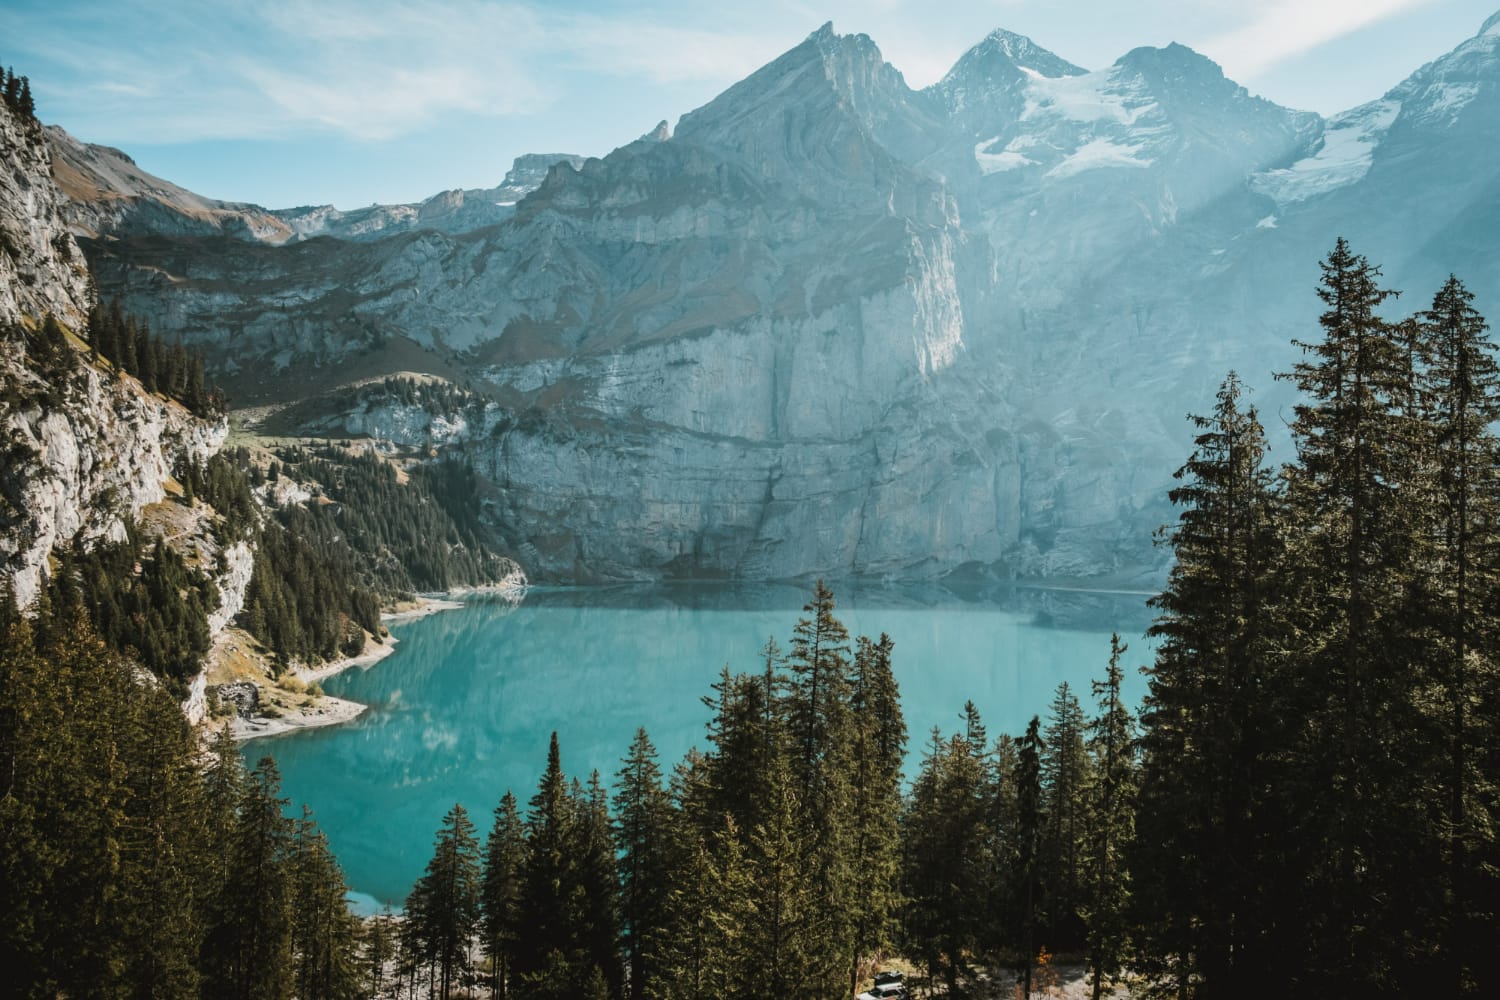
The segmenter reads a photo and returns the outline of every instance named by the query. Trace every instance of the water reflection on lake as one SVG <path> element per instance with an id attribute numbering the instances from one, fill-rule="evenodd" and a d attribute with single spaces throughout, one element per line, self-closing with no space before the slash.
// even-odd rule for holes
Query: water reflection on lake
<path id="1" fill-rule="evenodd" d="M 785 647 L 809 590 L 791 585 L 723 585 L 533 589 L 519 606 L 473 597 L 464 608 L 391 626 L 401 643 L 393 657 L 326 681 L 327 692 L 372 706 L 354 723 L 248 743 L 247 758 L 272 754 L 281 766 L 286 796 L 311 806 L 356 892 L 399 904 L 430 856 L 434 831 L 452 803 L 463 802 L 483 836 L 500 795 L 509 787 L 524 804 L 536 787 L 551 731 L 559 732 L 564 769 L 584 779 L 595 768 L 610 783 L 637 726 L 645 725 L 659 749 L 664 772 L 702 738 L 708 711 L 700 700 L 726 664 L 734 671 L 756 671 L 768 636 Z M 1068 680 L 1089 710 L 1089 681 L 1103 674 L 1110 631 L 1128 641 L 1126 695 L 1137 702 L 1146 685 L 1134 668 L 1147 661 L 1142 635 L 1151 618 L 1143 596 L 1054 590 L 913 586 L 856 588 L 835 585 L 839 616 L 854 635 L 889 633 L 895 643 L 894 665 L 910 735 L 909 775 L 930 728 L 957 729 L 964 700 L 973 699 L 992 733 L 1021 731 L 1032 714 L 1043 713 L 1059 681 Z"/>

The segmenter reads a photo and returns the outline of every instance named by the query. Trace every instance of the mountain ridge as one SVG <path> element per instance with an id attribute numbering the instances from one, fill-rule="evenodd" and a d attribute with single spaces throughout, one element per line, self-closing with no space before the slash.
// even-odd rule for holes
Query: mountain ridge
<path id="1" fill-rule="evenodd" d="M 1284 291 L 1312 283 L 1317 261 L 1340 231 L 1420 294 L 1438 269 L 1470 271 L 1482 305 L 1500 289 L 1494 241 L 1483 234 L 1498 175 L 1481 165 L 1499 76 L 1485 30 L 1403 81 L 1399 108 L 1378 102 L 1327 120 L 1255 97 L 1184 45 L 1138 48 L 1090 73 L 1009 32 L 991 32 L 935 86 L 914 91 L 867 36 L 838 36 L 828 24 L 702 106 L 602 158 L 555 165 L 504 221 L 467 232 L 412 231 L 355 245 L 332 240 L 242 251 L 210 238 L 143 236 L 84 242 L 104 287 L 202 347 L 238 380 L 239 398 L 285 399 L 393 368 L 427 367 L 473 385 L 493 406 L 486 425 L 451 443 L 503 488 L 510 508 L 496 513 L 530 566 L 559 579 L 669 575 L 937 574 L 971 564 L 1003 577 L 1149 576 L 1162 570 L 1149 533 L 1169 516 L 1160 499 L 1189 442 L 1180 411 L 1202 401 L 1231 366 L 1279 400 L 1270 372 L 1291 365 L 1290 341 L 1316 320 L 1314 305 Z M 1453 245 L 1469 251 L 1468 267 L 1447 258 Z"/>

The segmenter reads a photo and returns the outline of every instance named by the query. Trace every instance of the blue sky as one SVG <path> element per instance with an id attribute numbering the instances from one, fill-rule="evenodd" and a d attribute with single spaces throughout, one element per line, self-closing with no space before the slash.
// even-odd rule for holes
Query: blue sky
<path id="1" fill-rule="evenodd" d="M 277 207 L 330 203 L 346 209 L 377 202 L 415 201 L 447 188 L 496 185 L 516 154 L 535 151 L 601 154 L 703 103 L 831 19 L 838 31 L 868 33 L 913 86 L 927 86 L 994 27 L 1008 27 L 1086 68 L 1102 68 L 1136 45 L 1186 44 L 1218 61 L 1230 77 L 1279 104 L 1331 113 L 1376 97 L 1418 67 L 1475 33 L 1500 0 L 762 0 L 716 4 L 676 0 L 6 0 L 0 6 L 0 62 L 31 78 L 40 116 L 88 141 L 120 146 L 147 169 L 204 195 Z"/>

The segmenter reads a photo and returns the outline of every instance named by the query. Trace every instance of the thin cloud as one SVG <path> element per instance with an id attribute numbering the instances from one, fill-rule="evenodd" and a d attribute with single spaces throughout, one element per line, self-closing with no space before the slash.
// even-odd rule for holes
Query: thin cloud
<path id="1" fill-rule="evenodd" d="M 1282 62 L 1361 29 L 1431 2 L 1426 0 L 1276 0 L 1259 7 L 1253 21 L 1206 40 L 1196 47 L 1221 63 L 1232 79 L 1249 80 Z"/>
<path id="2" fill-rule="evenodd" d="M 517 116 L 545 113 L 570 84 L 564 75 L 579 72 L 669 84 L 700 82 L 728 84 L 786 48 L 787 39 L 737 30 L 707 30 L 650 20 L 635 14 L 561 13 L 538 3 L 499 3 L 488 0 L 334 0 L 313 5 L 287 0 L 251 4 L 208 2 L 185 8 L 140 1 L 77 4 L 61 19 L 40 8 L 23 8 L 11 14 L 11 36 L 23 39 L 27 52 L 66 70 L 43 84 L 44 108 L 90 139 L 155 143 L 218 139 L 268 139 L 329 132 L 372 141 L 390 140 L 432 126 L 448 115 Z"/>
<path id="3" fill-rule="evenodd" d="M 566 54 L 570 65 L 622 77 L 644 78 L 660 84 L 691 82 L 731 82 L 744 77 L 796 42 L 782 35 L 751 36 L 744 33 L 701 30 L 632 19 L 591 16 L 562 16 L 551 20 L 552 49 Z"/>

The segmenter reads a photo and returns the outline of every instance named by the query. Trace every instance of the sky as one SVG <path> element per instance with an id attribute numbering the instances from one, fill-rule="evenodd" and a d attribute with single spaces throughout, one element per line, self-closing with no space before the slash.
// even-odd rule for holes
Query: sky
<path id="1" fill-rule="evenodd" d="M 1500 0 L 756 0 L 369 0 L 4 0 L 0 5 L 0 63 L 30 78 L 40 117 L 84 140 L 123 148 L 145 169 L 205 196 L 277 207 L 331 203 L 340 208 L 418 201 L 445 189 L 495 186 L 516 156 L 530 151 L 600 155 L 703 104 L 831 19 L 839 33 L 867 33 L 914 88 L 937 82 L 962 53 L 998 26 L 1018 32 L 1083 68 L 1101 69 L 1134 47 L 1181 42 L 1217 61 L 1230 78 L 1278 104 L 1331 114 L 1378 97 L 1419 67 L 1475 34 Z"/>

